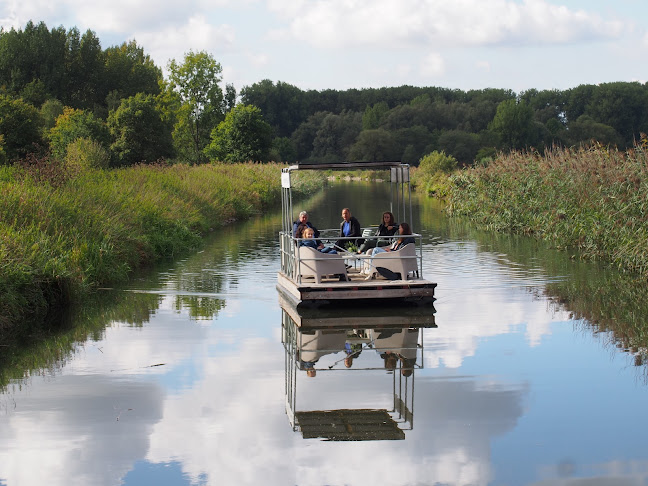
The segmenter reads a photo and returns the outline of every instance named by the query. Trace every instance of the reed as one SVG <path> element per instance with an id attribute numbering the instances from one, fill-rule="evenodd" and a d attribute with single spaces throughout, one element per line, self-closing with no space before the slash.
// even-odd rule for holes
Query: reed
<path id="1" fill-rule="evenodd" d="M 453 215 L 465 215 L 486 228 L 530 235 L 551 241 L 559 249 L 576 250 L 579 257 L 609 262 L 624 271 L 635 272 L 645 278 L 648 274 L 648 155 L 646 145 L 639 144 L 633 149 L 625 152 L 597 145 L 586 148 L 556 149 L 540 154 L 536 152 L 519 152 L 501 156 L 487 166 L 460 171 L 451 177 L 447 211 Z"/>
<path id="2" fill-rule="evenodd" d="M 280 201 L 280 164 L 210 164 L 197 166 L 157 164 L 112 170 L 85 170 L 72 178 L 64 173 L 43 176 L 43 171 L 34 173 L 33 166 L 0 170 L 0 277 L 0 337 L 11 328 L 44 320 L 53 307 L 67 304 L 101 285 L 124 281 L 134 269 L 161 259 L 173 257 L 197 247 L 203 235 L 234 220 L 246 218 L 254 213 L 275 205 Z"/>

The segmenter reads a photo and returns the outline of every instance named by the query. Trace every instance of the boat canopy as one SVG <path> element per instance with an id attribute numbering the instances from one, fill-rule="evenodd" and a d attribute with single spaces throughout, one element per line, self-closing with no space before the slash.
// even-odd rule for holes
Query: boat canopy
<path id="1" fill-rule="evenodd" d="M 413 222 L 412 209 L 409 164 L 393 161 L 384 162 L 352 162 L 338 163 L 306 164 L 302 163 L 283 168 L 281 177 L 282 189 L 282 231 L 289 234 L 292 232 L 292 226 L 297 217 L 294 213 L 292 194 L 292 181 L 291 176 L 292 172 L 303 170 L 332 171 L 369 170 L 388 170 L 390 176 L 391 210 L 395 215 L 398 221 L 406 220 Z"/>

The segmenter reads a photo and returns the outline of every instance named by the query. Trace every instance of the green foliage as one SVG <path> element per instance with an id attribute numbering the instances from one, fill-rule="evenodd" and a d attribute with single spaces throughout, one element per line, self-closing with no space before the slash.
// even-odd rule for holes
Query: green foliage
<path id="1" fill-rule="evenodd" d="M 394 142 L 392 133 L 382 129 L 376 129 L 374 130 L 364 130 L 360 132 L 355 143 L 351 148 L 348 157 L 349 161 L 390 161 L 397 160 L 399 154 L 395 153 L 397 149 Z"/>
<path id="2" fill-rule="evenodd" d="M 91 113 L 86 111 L 70 108 L 65 108 L 63 114 L 56 119 L 56 124 L 49 132 L 50 147 L 54 156 L 63 159 L 67 152 L 67 146 L 78 138 L 85 138 L 94 140 L 107 150 L 110 140 L 110 134 L 106 125 Z"/>
<path id="3" fill-rule="evenodd" d="M 420 159 L 418 167 L 412 170 L 411 184 L 419 190 L 423 190 L 429 195 L 442 198 L 446 196 L 448 191 L 448 176 L 458 168 L 458 162 L 454 157 L 446 155 L 445 152 L 434 151 Z"/>
<path id="4" fill-rule="evenodd" d="M 441 152 L 435 151 L 423 157 L 419 162 L 419 171 L 424 174 L 434 175 L 440 172 L 445 174 L 449 174 L 457 169 L 458 163 L 454 157 L 446 155 L 446 153 L 442 151 Z"/>
<path id="5" fill-rule="evenodd" d="M 5 163 L 9 163 L 34 149 L 34 144 L 38 144 L 41 140 L 40 131 L 40 118 L 36 108 L 20 99 L 14 99 L 6 95 L 0 94 L 0 133 L 3 137 L 2 150 L 4 154 L 3 158 Z"/>
<path id="6" fill-rule="evenodd" d="M 381 121 L 383 117 L 389 110 L 389 108 L 386 102 L 383 101 L 375 104 L 371 107 L 367 106 L 363 115 L 362 122 L 363 130 L 379 129 Z"/>
<path id="7" fill-rule="evenodd" d="M 68 144 L 65 160 L 65 166 L 70 174 L 77 174 L 92 169 L 105 169 L 109 167 L 110 163 L 110 153 L 96 141 L 88 138 L 81 137 Z"/>
<path id="8" fill-rule="evenodd" d="M 173 153 L 173 143 L 170 123 L 163 120 L 163 115 L 154 96 L 140 93 L 122 101 L 118 109 L 110 113 L 108 120 L 108 127 L 114 141 L 109 148 L 115 155 L 120 165 L 130 165 L 142 162 L 153 162 L 163 158 L 170 157 Z"/>
<path id="9" fill-rule="evenodd" d="M 62 103 L 58 100 L 54 99 L 49 99 L 43 103 L 40 109 L 40 114 L 42 122 L 42 131 L 46 134 L 55 126 L 57 118 L 64 112 L 64 107 Z"/>
<path id="10" fill-rule="evenodd" d="M 524 100 L 518 101 L 511 99 L 499 104 L 494 118 L 488 128 L 499 135 L 501 146 L 506 149 L 519 149 L 534 145 L 536 141 L 533 132 L 533 112 L 530 106 L 528 106 Z"/>
<path id="11" fill-rule="evenodd" d="M 212 131 L 210 144 L 205 150 L 206 155 L 214 160 L 230 162 L 244 162 L 248 161 L 259 162 L 267 162 L 272 141 L 272 129 L 263 119 L 260 109 L 254 106 L 239 104 L 228 113 L 223 121 Z"/>
<path id="12" fill-rule="evenodd" d="M 297 151 L 295 146 L 291 139 L 287 137 L 277 137 L 273 139 L 272 143 L 270 160 L 278 162 L 285 162 L 291 164 L 297 162 Z"/>
<path id="13" fill-rule="evenodd" d="M 648 274 L 648 223 L 646 202 L 648 198 L 648 153 L 642 145 L 626 152 L 606 148 L 600 144 L 587 148 L 553 150 L 544 154 L 519 152 L 501 156 L 485 167 L 478 167 L 451 177 L 452 188 L 449 208 L 450 214 L 465 215 L 490 229 L 527 234 L 552 241 L 557 248 L 578 250 L 582 257 L 609 261 L 624 270 L 636 272 L 645 278 Z"/>
<path id="14" fill-rule="evenodd" d="M 97 286 L 125 280 L 133 269 L 150 262 L 184 253 L 199 244 L 200 236 L 234 218 L 244 218 L 255 212 L 276 204 L 280 199 L 279 164 L 209 164 L 198 166 L 180 164 L 168 167 L 143 165 L 108 171 L 87 169 L 75 178 L 57 187 L 33 179 L 27 171 L 0 171 L 0 260 L 0 330 L 20 321 L 43 319 L 50 305 L 65 303 Z"/>
<path id="15" fill-rule="evenodd" d="M 342 112 L 340 115 L 328 114 L 324 116 L 314 138 L 313 143 L 312 159 L 324 162 L 340 162 L 346 160 L 351 146 L 355 141 L 362 130 L 362 118 L 359 113 L 349 112 Z"/>
<path id="16" fill-rule="evenodd" d="M 308 105 L 306 93 L 294 86 L 280 81 L 275 84 L 270 80 L 265 79 L 258 83 L 255 83 L 241 90 L 241 103 L 249 105 L 254 105 L 260 109 L 265 119 L 273 128 L 277 137 L 289 137 L 301 123 L 305 121 L 308 115 Z"/>
<path id="17" fill-rule="evenodd" d="M 211 132 L 223 118 L 223 92 L 219 85 L 221 79 L 222 67 L 211 55 L 204 51 L 198 52 L 189 51 L 185 55 L 182 63 L 178 63 L 174 59 L 169 62 L 169 88 L 176 92 L 183 107 L 177 114 L 177 124 L 175 129 L 178 134 L 175 138 L 185 140 L 191 139 L 192 143 L 189 160 L 193 162 L 199 162 L 203 160 L 203 151 L 209 140 Z"/>

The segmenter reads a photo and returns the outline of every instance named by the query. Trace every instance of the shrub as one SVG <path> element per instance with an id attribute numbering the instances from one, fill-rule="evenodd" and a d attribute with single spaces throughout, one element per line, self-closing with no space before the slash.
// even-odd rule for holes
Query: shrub
<path id="1" fill-rule="evenodd" d="M 68 171 L 72 174 L 77 174 L 89 169 L 107 169 L 110 163 L 110 154 L 97 142 L 89 138 L 81 137 L 70 143 L 67 148 L 64 164 Z"/>

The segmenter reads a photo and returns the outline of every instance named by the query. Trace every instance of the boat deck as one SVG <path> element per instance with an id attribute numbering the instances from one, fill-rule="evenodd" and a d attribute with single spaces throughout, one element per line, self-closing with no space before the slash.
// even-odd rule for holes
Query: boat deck
<path id="1" fill-rule="evenodd" d="M 434 300 L 434 292 L 437 284 L 421 278 L 402 280 L 389 280 L 379 275 L 374 280 L 365 280 L 366 276 L 353 268 L 347 271 L 349 281 L 341 281 L 337 278 L 323 278 L 321 283 L 317 283 L 311 278 L 303 278 L 301 283 L 295 282 L 283 273 L 279 271 L 277 289 L 290 301 L 295 305 L 306 303 L 322 303 L 334 301 L 363 301 L 394 299 L 406 302 L 430 302 Z"/>

